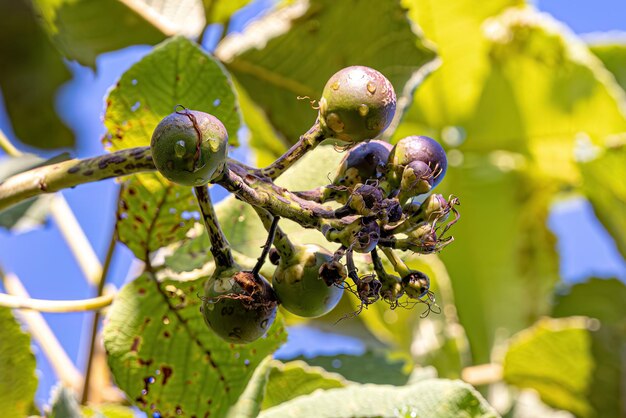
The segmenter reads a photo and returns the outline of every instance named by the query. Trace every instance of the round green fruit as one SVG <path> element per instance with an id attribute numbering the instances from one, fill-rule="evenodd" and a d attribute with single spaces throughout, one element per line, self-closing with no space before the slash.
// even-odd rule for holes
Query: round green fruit
<path id="1" fill-rule="evenodd" d="M 206 323 L 217 335 L 227 342 L 239 344 L 248 343 L 256 340 L 265 334 L 272 324 L 276 316 L 278 302 L 276 296 L 269 282 L 261 276 L 248 271 L 240 271 L 237 267 L 222 271 L 209 279 L 205 285 L 205 294 L 201 308 L 202 313 Z"/>
<path id="2" fill-rule="evenodd" d="M 328 81 L 324 88 L 322 96 L 319 102 L 319 118 L 321 126 L 327 135 L 351 144 L 374 138 L 386 129 L 392 121 L 396 107 L 396 96 L 391 82 L 379 72 L 371 68 L 363 66 L 352 66 L 343 69 L 334 74 Z"/>
<path id="3" fill-rule="evenodd" d="M 216 117 L 203 112 L 185 109 L 173 113 L 167 116 L 158 124 L 153 133 L 151 141 L 152 156 L 156 167 L 161 174 L 169 180 L 180 185 L 191 186 L 198 186 L 206 184 L 222 171 L 227 157 L 228 135 L 224 126 Z"/>
<path id="4" fill-rule="evenodd" d="M 294 257 L 286 260 L 281 257 L 272 279 L 272 285 L 282 306 L 291 313 L 304 317 L 318 317 L 331 311 L 340 301 L 343 291 L 340 287 L 326 284 L 325 280 L 320 277 L 320 268 L 333 260 L 333 255 L 325 249 L 315 245 L 297 246 Z"/>

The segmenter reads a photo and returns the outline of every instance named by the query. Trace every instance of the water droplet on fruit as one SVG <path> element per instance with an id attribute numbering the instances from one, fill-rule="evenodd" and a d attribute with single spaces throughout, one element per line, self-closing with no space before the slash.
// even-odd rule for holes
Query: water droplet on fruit
<path id="1" fill-rule="evenodd" d="M 341 84 L 337 81 L 332 84 L 331 85 L 331 89 L 336 91 L 337 90 L 339 89 L 340 85 Z"/>
<path id="2" fill-rule="evenodd" d="M 344 124 L 340 117 L 335 113 L 331 113 L 327 116 L 326 120 L 328 127 L 333 131 L 337 133 L 339 133 L 343 132 L 344 128 Z"/>
<path id="3" fill-rule="evenodd" d="M 358 109 L 359 114 L 363 117 L 365 117 L 369 112 L 369 108 L 367 105 L 363 104 L 361 104 Z"/>
<path id="4" fill-rule="evenodd" d="M 186 148 L 184 140 L 180 140 L 175 143 L 174 148 L 175 155 L 180 158 L 182 158 L 186 153 Z"/>
<path id="5" fill-rule="evenodd" d="M 369 93 L 373 95 L 376 92 L 377 88 L 376 84 L 373 82 L 371 81 L 367 83 L 367 89 Z"/>

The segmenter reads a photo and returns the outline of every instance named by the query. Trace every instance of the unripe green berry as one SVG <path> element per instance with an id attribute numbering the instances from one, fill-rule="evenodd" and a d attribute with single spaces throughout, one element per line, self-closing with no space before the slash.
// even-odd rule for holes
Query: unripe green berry
<path id="1" fill-rule="evenodd" d="M 272 285 L 282 306 L 291 313 L 305 317 L 317 317 L 328 313 L 338 304 L 343 292 L 340 287 L 327 284 L 320 276 L 320 266 L 333 260 L 333 255 L 325 249 L 315 245 L 306 245 L 304 246 L 296 246 L 294 256 L 289 259 L 281 258 L 273 276 Z"/>
<path id="2" fill-rule="evenodd" d="M 206 184 L 222 171 L 227 157 L 228 135 L 224 126 L 215 116 L 199 111 L 185 109 L 173 113 L 167 116 L 158 124 L 153 133 L 151 141 L 152 156 L 156 167 L 161 174 L 169 180 L 180 185 L 191 186 L 198 186 Z"/>
<path id="3" fill-rule="evenodd" d="M 363 66 L 352 66 L 343 69 L 334 74 L 325 85 L 322 96 L 319 102 L 319 118 L 322 129 L 330 136 L 351 144 L 374 138 L 386 129 L 391 122 L 395 113 L 396 103 L 395 91 L 390 81 L 379 72 L 371 68 Z"/>
<path id="4" fill-rule="evenodd" d="M 205 285 L 205 293 L 201 309 L 206 324 L 222 339 L 231 343 L 249 343 L 261 337 L 266 333 L 276 317 L 277 307 L 277 298 L 269 282 L 261 276 L 235 267 L 222 271 L 208 279 Z"/>

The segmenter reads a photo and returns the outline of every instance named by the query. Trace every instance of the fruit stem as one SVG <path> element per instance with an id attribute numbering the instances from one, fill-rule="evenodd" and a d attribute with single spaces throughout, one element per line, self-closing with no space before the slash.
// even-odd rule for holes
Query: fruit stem
<path id="1" fill-rule="evenodd" d="M 34 299 L 26 297 L 20 297 L 4 293 L 0 293 L 0 306 L 7 307 L 13 309 L 19 309 L 32 310 L 42 312 L 58 313 L 81 312 L 101 309 L 111 304 L 115 294 L 109 294 L 87 299 L 77 300 L 54 300 Z"/>
<path id="2" fill-rule="evenodd" d="M 382 260 L 378 254 L 376 248 L 370 252 L 374 269 L 379 279 L 383 280 L 386 279 L 388 275 L 384 268 L 382 261 Z"/>
<path id="3" fill-rule="evenodd" d="M 262 252 L 258 259 L 258 260 L 253 269 L 252 272 L 255 276 L 258 275 L 272 246 L 276 232 L 278 227 L 279 217 L 274 217 L 268 229 L 268 236 L 263 248 Z"/>
<path id="4" fill-rule="evenodd" d="M 394 269 L 400 276 L 400 277 L 404 277 L 408 275 L 411 271 L 406 265 L 400 258 L 392 249 L 386 247 L 381 249 L 385 255 L 392 264 Z"/>
<path id="5" fill-rule="evenodd" d="M 296 250 L 295 246 L 289 239 L 286 233 L 281 228 L 277 226 L 275 231 L 274 242 L 272 242 L 280 255 L 281 259 L 285 261 L 290 260 L 295 256 Z M 267 210 L 254 206 L 254 208 L 263 224 L 269 232 L 275 218 Z"/>
<path id="6" fill-rule="evenodd" d="M 196 197 L 200 208 L 207 233 L 208 233 L 211 244 L 211 251 L 216 263 L 216 270 L 224 270 L 236 266 L 232 253 L 230 249 L 230 245 L 221 228 L 210 197 L 208 186 L 195 186 Z"/>
<path id="7" fill-rule="evenodd" d="M 274 162 L 268 166 L 262 169 L 256 170 L 256 173 L 260 176 L 269 178 L 273 180 L 277 178 L 309 151 L 313 149 L 326 139 L 326 137 L 320 125 L 319 120 L 316 120 L 312 127 L 306 133 L 305 132 L 293 146 Z"/>
<path id="8" fill-rule="evenodd" d="M 45 193 L 50 193 L 69 188 L 85 183 L 148 171 L 152 171 L 156 169 L 153 162 L 149 147 L 139 147 L 119 151 L 109 154 L 82 160 L 74 159 L 37 168 L 12 176 L 0 183 L 0 211 L 28 198 Z"/>

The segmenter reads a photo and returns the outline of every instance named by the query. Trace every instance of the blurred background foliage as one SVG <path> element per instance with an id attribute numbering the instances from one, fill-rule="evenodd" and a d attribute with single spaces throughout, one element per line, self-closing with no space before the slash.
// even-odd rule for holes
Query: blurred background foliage
<path id="1" fill-rule="evenodd" d="M 462 378 L 475 385 L 501 415 L 520 417 L 559 415 L 565 412 L 581 417 L 626 417 L 624 384 L 626 335 L 625 288 L 622 280 L 593 278 L 574 285 L 562 282 L 555 239 L 547 221 L 553 204 L 574 198 L 586 198 L 624 257 L 626 249 L 626 44 L 614 38 L 588 45 L 557 20 L 522 1 L 348 0 L 277 1 L 241 32 L 227 31 L 232 15 L 250 2 L 218 0 L 60 0 L 0 1 L 0 87 L 15 136 L 32 150 L 80 146 L 52 106 L 59 87 L 71 77 L 64 62 L 73 61 L 95 69 L 98 55 L 139 44 L 157 45 L 113 85 L 106 99 L 104 144 L 115 149 L 148 144 L 152 126 L 177 103 L 218 114 L 231 130 L 232 145 L 242 142 L 256 165 L 263 166 L 277 158 L 309 127 L 317 115 L 309 101 L 319 97 L 326 79 L 339 68 L 356 64 L 374 67 L 390 78 L 398 95 L 399 113 L 384 137 L 392 142 L 412 133 L 436 137 L 447 149 L 450 167 L 437 192 L 460 197 L 462 220 L 451 230 L 456 240 L 438 256 L 405 255 L 406 262 L 432 276 L 442 314 L 420 318 L 418 310 L 391 309 L 379 302 L 352 319 L 341 319 L 357 309 L 357 300 L 347 294 L 337 310 L 305 325 L 357 338 L 365 349 L 356 355 L 298 357 L 296 361 L 263 366 L 262 356 L 275 350 L 284 337 L 281 322 L 258 350 L 219 360 L 230 370 L 226 378 L 236 390 L 210 409 L 220 416 L 231 407 L 237 409 L 256 383 L 267 388 L 263 415 L 276 416 L 292 407 L 315 417 L 316 405 L 333 405 L 346 396 L 376 396 L 355 383 L 392 384 L 410 389 L 426 378 Z M 207 237 L 194 225 L 198 212 L 189 192 L 150 173 L 123 184 L 118 203 L 128 216 L 119 216 L 117 236 L 144 262 L 165 251 L 163 279 L 201 278 L 211 269 Z M 22 416 L 33 409 L 34 373 L 12 386 L 11 369 L 32 367 L 28 340 L 3 309 L 0 348 L 0 375 L 1 403 L 13 408 L 8 416 Z M 229 197 L 218 204 L 218 214 L 240 262 L 245 265 L 256 257 L 266 234 L 249 207 Z M 292 191 L 324 184 L 342 156 L 323 145 L 278 181 Z M 163 324 L 147 332 L 139 320 L 164 307 L 137 307 L 137 296 L 127 288 L 111 309 L 109 329 L 119 322 L 126 336 L 137 334 L 159 345 Z M 126 356 L 134 341 L 116 342 L 104 332 L 112 373 L 132 404 L 150 413 L 150 402 L 133 398 L 141 389 L 143 368 L 129 369 Z M 93 406 L 81 412 L 70 392 L 58 390 L 53 400 L 56 410 L 100 416 L 127 416 L 130 412 L 115 406 Z M 3 227 L 12 229 L 28 216 L 32 223 L 44 221 L 48 201 L 0 212 Z M 388 394 L 403 415 L 443 401 L 453 411 L 470 411 L 468 404 L 433 398 L 427 403 L 414 406 L 400 388 Z M 30 156 L 2 160 L 0 178 L 42 162 Z M 468 386 L 453 387 L 478 408 L 470 416 L 492 416 L 493 410 Z M 164 416 L 177 412 L 178 389 L 159 384 Z M 286 222 L 285 228 L 296 242 L 322 242 L 320 235 Z M 149 354 L 156 360 L 181 367 L 186 354 L 181 347 L 170 360 L 165 352 Z M 152 229 L 136 234 L 132 216 L 147 217 Z M 193 340 L 204 324 L 176 325 Z M 185 226 L 174 234 L 158 234 L 182 216 Z M 208 338 L 203 347 L 228 353 L 228 347 Z M 303 319 L 283 314 L 286 326 L 303 326 Z M 372 406 L 363 403 L 347 413 L 370 414 Z M 286 388 L 298 388 L 302 398 L 285 397 Z M 184 412 L 196 411 L 197 401 L 185 400 Z M 208 44 L 214 36 L 211 55 L 192 41 Z M 22 345 L 15 353 L 4 346 L 13 340 Z M 328 389 L 328 395 L 308 395 L 316 388 Z M 146 199 L 129 198 L 131 187 Z M 258 363 L 268 372 L 251 374 Z M 159 210 L 143 210 L 144 200 Z"/>

